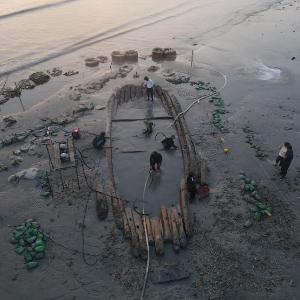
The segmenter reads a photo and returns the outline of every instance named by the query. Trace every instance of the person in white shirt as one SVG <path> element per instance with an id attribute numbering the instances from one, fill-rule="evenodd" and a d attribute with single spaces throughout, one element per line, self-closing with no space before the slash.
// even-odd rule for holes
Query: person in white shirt
<path id="1" fill-rule="evenodd" d="M 280 146 L 280 150 L 278 155 L 274 164 L 276 166 L 281 166 L 282 163 L 286 156 L 287 150 L 287 144 L 289 143 L 285 142 L 284 144 Z"/>
<path id="2" fill-rule="evenodd" d="M 148 101 L 150 100 L 150 96 L 152 101 L 153 101 L 154 90 L 153 92 L 154 83 L 153 80 L 149 78 L 146 75 L 144 78 L 144 85 L 147 89 L 147 93 Z"/>

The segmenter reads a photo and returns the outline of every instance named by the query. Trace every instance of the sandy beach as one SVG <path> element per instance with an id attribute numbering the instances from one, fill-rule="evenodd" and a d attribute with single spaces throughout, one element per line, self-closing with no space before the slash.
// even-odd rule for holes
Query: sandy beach
<path id="1" fill-rule="evenodd" d="M 145 261 L 132 256 L 130 243 L 116 226 L 110 206 L 106 220 L 98 220 L 94 189 L 101 184 L 108 195 L 112 189 L 105 150 L 95 149 L 92 144 L 93 137 L 107 129 L 108 100 L 124 85 L 141 86 L 146 75 L 178 100 L 183 110 L 208 91 L 194 84 L 201 82 L 220 91 L 220 98 L 224 103 L 224 112 L 217 113 L 222 125 L 216 122 L 217 100 L 209 97 L 192 106 L 184 116 L 197 152 L 208 162 L 209 198 L 191 202 L 189 209 L 193 233 L 186 248 L 175 254 L 170 243 L 165 245 L 165 255 L 157 256 L 151 246 L 149 275 L 144 299 L 298 299 L 300 294 L 300 221 L 300 168 L 299 164 L 300 132 L 299 75 L 300 46 L 299 1 L 198 1 L 167 1 L 160 6 L 158 0 L 152 5 L 143 1 L 135 1 L 133 7 L 116 0 L 108 8 L 93 0 L 86 6 L 80 1 L 30 1 L 31 6 L 21 6 L 17 12 L 0 5 L 0 30 L 7 48 L 1 45 L 0 86 L 11 87 L 38 71 L 48 76 L 43 84 L 38 84 L 31 89 L 22 89 L 19 97 L 0 97 L 0 233 L 0 279 L 1 300 L 108 299 L 139 299 L 144 281 Z M 154 136 L 147 140 L 142 135 L 143 121 L 112 124 L 114 168 L 118 190 L 129 206 L 140 205 L 149 168 L 148 159 L 150 152 L 162 148 Z M 32 168 L 39 170 L 40 174 L 50 170 L 48 153 L 45 144 L 50 138 L 45 134 L 50 124 L 55 129 L 54 139 L 65 139 L 75 127 L 80 128 L 81 137 L 73 142 L 81 157 L 78 182 L 73 168 L 65 172 L 62 182 L 59 172 L 49 172 L 54 196 L 42 197 L 43 189 L 38 178 L 17 180 L 14 174 Z M 180 150 L 171 154 L 163 153 L 162 176 L 146 191 L 146 209 L 157 215 L 162 200 L 168 205 L 175 205 L 183 169 Z M 45 256 L 35 270 L 27 271 L 22 257 L 16 254 L 10 240 L 16 227 L 29 218 L 37 220 L 47 236 Z M 273 213 L 258 220 L 251 218 L 252 205 L 241 188 L 241 172 L 256 182 L 260 195 Z M 116 119 L 142 118 L 149 106 L 155 116 L 166 117 L 157 97 L 150 106 L 144 94 L 138 101 L 130 101 L 117 109 Z M 273 166 L 280 144 L 288 140 L 293 145 L 294 157 L 285 179 L 280 181 L 279 169 Z M 138 50 L 138 63 L 112 64 L 111 51 Z M 153 47 L 171 47 L 177 51 L 176 60 L 156 62 L 150 57 Z M 157 273 L 174 268 L 187 276 L 181 280 L 159 284 L 156 279 Z M 169 119 L 155 121 L 154 133 L 175 134 Z M 100 62 L 94 67 L 85 66 L 86 58 L 97 58 Z M 79 30 L 75 28 L 80 19 L 82 24 Z M 148 70 L 155 65 L 155 71 Z"/>

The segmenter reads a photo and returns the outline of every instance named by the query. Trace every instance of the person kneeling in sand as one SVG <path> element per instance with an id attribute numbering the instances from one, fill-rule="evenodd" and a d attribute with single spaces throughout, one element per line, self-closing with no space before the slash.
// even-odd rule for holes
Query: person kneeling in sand
<path id="1" fill-rule="evenodd" d="M 160 171 L 160 167 L 162 162 L 162 155 L 159 153 L 155 151 L 154 150 L 151 154 L 150 159 L 150 167 L 152 171 Z"/>

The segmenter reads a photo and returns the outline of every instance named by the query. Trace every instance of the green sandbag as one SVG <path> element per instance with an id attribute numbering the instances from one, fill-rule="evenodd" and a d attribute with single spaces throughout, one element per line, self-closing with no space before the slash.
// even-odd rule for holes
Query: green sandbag
<path id="1" fill-rule="evenodd" d="M 245 181 L 247 184 L 250 184 L 251 180 L 248 178 L 246 178 Z"/>
<path id="2" fill-rule="evenodd" d="M 255 198 L 257 201 L 261 201 L 261 196 L 257 193 L 256 192 Z"/>
<path id="3" fill-rule="evenodd" d="M 21 232 L 25 231 L 26 228 L 25 225 L 21 225 L 16 227 L 16 231 Z"/>
<path id="4" fill-rule="evenodd" d="M 257 212 L 254 213 L 254 219 L 256 220 L 260 220 L 261 218 L 261 213 L 257 211 Z"/>
<path id="5" fill-rule="evenodd" d="M 45 246 L 41 245 L 40 246 L 36 246 L 34 249 L 34 251 L 38 253 L 46 251 L 45 250 Z"/>
<path id="6" fill-rule="evenodd" d="M 20 239 L 18 243 L 20 246 L 25 246 L 25 242 L 24 239 Z"/>
<path id="7" fill-rule="evenodd" d="M 257 202 L 256 205 L 259 209 L 263 210 L 267 209 L 267 208 L 266 204 L 259 202 Z"/>
<path id="8" fill-rule="evenodd" d="M 19 255 L 20 255 L 24 252 L 25 248 L 22 246 L 18 246 L 15 250 L 15 252 Z"/>
<path id="9" fill-rule="evenodd" d="M 35 247 L 40 246 L 44 246 L 44 243 L 42 239 L 38 238 L 35 243 L 34 246 Z"/>
<path id="10" fill-rule="evenodd" d="M 32 222 L 31 224 L 33 228 L 37 229 L 40 228 L 40 224 L 37 222 Z"/>
<path id="11" fill-rule="evenodd" d="M 36 238 L 36 236 L 33 236 L 25 239 L 28 244 L 31 244 L 35 242 Z"/>
<path id="12" fill-rule="evenodd" d="M 14 237 L 13 236 L 10 240 L 10 243 L 13 244 L 17 244 L 18 242 L 18 240 Z"/>
<path id="13" fill-rule="evenodd" d="M 24 259 L 26 263 L 31 262 L 33 258 L 32 257 L 31 253 L 26 251 L 24 254 Z"/>
<path id="14" fill-rule="evenodd" d="M 15 231 L 14 233 L 14 237 L 17 241 L 18 240 L 23 236 L 24 232 L 19 231 Z"/>
<path id="15" fill-rule="evenodd" d="M 43 252 L 38 252 L 40 253 L 35 253 L 34 258 L 37 260 L 43 259 L 45 257 L 45 253 Z"/>
<path id="16" fill-rule="evenodd" d="M 26 263 L 26 266 L 28 270 L 31 270 L 36 268 L 37 266 L 38 268 L 39 263 L 35 261 L 31 261 L 31 262 Z"/>

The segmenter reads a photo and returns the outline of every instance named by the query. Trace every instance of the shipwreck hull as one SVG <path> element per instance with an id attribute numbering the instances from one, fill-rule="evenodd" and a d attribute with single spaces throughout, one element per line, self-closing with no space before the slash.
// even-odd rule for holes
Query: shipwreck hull
<path id="1" fill-rule="evenodd" d="M 121 121 L 125 122 L 130 120 L 120 120 L 115 118 L 118 109 L 122 104 L 142 98 L 146 99 L 145 90 L 140 86 L 130 85 L 126 85 L 114 93 L 109 100 L 108 104 L 107 129 L 106 127 L 107 144 L 106 153 L 111 184 L 111 201 L 112 211 L 117 227 L 124 232 L 124 237 L 131 241 L 132 253 L 138 257 L 146 258 L 147 254 L 145 231 L 146 229 L 149 244 L 154 246 L 155 251 L 158 256 L 164 254 L 164 243 L 172 242 L 175 253 L 181 248 L 186 248 L 188 237 L 192 234 L 189 217 L 189 210 L 185 179 L 191 171 L 197 176 L 200 182 L 206 182 L 206 165 L 199 157 L 195 149 L 187 128 L 184 116 L 176 117 L 182 112 L 180 104 L 174 96 L 170 96 L 168 92 L 158 86 L 155 90 L 155 96 L 160 100 L 161 104 L 164 108 L 165 115 L 157 116 L 152 118 L 153 120 L 164 119 L 173 124 L 177 134 L 182 158 L 183 170 L 183 175 L 176 188 L 176 199 L 170 207 L 165 203 L 161 203 L 158 213 L 150 216 L 139 214 L 128 202 L 121 198 L 118 192 L 118 185 L 116 181 L 114 166 L 113 137 L 113 123 Z M 149 116 L 145 119 L 152 119 Z"/>

